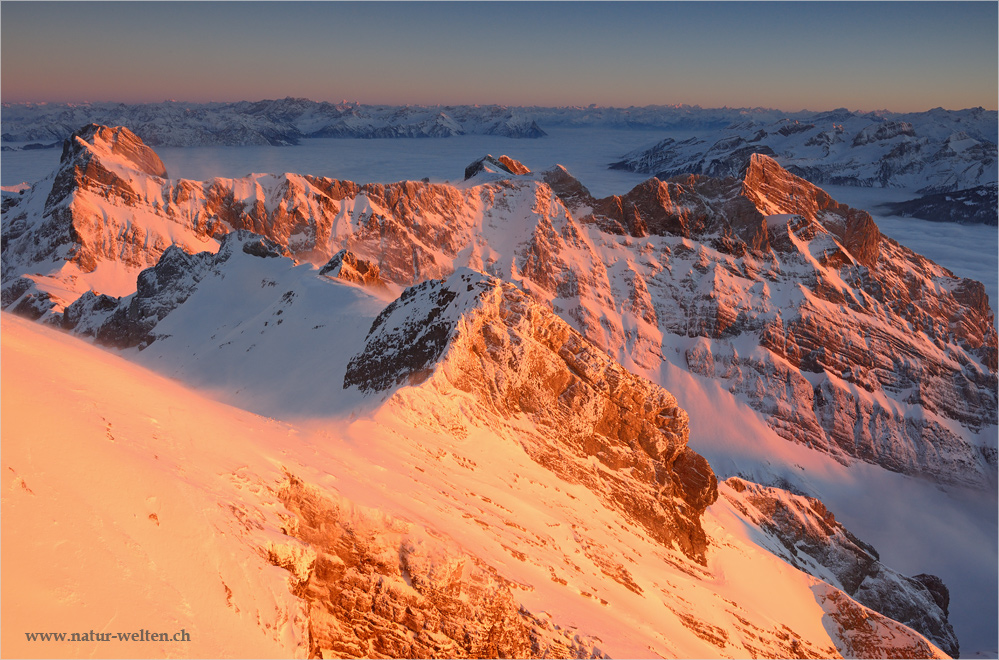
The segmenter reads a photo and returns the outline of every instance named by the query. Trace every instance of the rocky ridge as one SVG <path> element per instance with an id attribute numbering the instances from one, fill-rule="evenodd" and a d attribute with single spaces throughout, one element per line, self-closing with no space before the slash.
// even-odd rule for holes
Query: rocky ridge
<path id="1" fill-rule="evenodd" d="M 507 174 L 520 175 L 530 174 L 530 170 L 521 163 L 505 155 L 495 158 L 490 155 L 486 155 L 469 165 L 465 170 L 465 181 L 482 172 L 487 172 L 491 173 L 504 172 Z"/>
<path id="2" fill-rule="evenodd" d="M 238 252 L 258 258 L 291 257 L 284 247 L 268 239 L 244 230 L 239 230 L 223 236 L 218 253 L 202 252 L 193 255 L 176 246 L 169 247 L 154 267 L 142 271 L 138 278 L 135 293 L 121 299 L 89 291 L 68 307 L 62 317 L 61 326 L 81 336 L 93 336 L 98 343 L 120 349 L 137 347 L 141 350 L 156 340 L 155 328 L 159 322 L 187 300 L 206 276 L 222 276 L 226 263 Z"/>
<path id="3" fill-rule="evenodd" d="M 85 442 L 104 451 L 94 467 L 102 477 L 81 490 L 78 463 L 34 470 L 24 455 L 32 446 L 30 436 L 18 436 L 18 472 L 7 478 L 20 515 L 60 521 L 75 514 L 32 494 L 60 484 L 98 513 L 102 502 L 131 513 L 126 539 L 104 541 L 99 550 L 120 560 L 106 571 L 111 585 L 124 566 L 165 581 L 175 598 L 179 622 L 191 621 L 187 597 L 201 593 L 197 613 L 212 616 L 213 629 L 234 629 L 276 653 L 328 657 L 412 656 L 633 657 L 654 653 L 665 656 L 851 657 L 860 656 L 944 657 L 942 652 L 918 633 L 859 604 L 840 589 L 793 568 L 753 543 L 739 520 L 727 527 L 728 513 L 712 505 L 702 517 L 710 531 L 707 568 L 657 543 L 618 510 L 597 501 L 584 486 L 568 483 L 529 458 L 502 435 L 478 428 L 469 438 L 414 426 L 400 414 L 406 392 L 427 392 L 425 385 L 397 390 L 381 408 L 350 419 L 328 417 L 316 428 L 265 419 L 204 399 L 185 388 L 35 325 L 7 318 L 3 337 L 6 376 L 11 355 L 33 376 L 13 412 L 36 420 L 51 403 L 52 388 L 75 392 L 73 416 L 53 415 L 55 446 Z M 196 291 L 159 324 L 168 324 L 174 315 L 203 312 L 197 301 L 212 286 L 228 301 L 248 285 L 279 297 L 285 284 L 276 267 L 301 276 L 295 299 L 304 303 L 310 289 L 362 295 L 362 290 L 303 270 L 285 257 L 258 255 L 234 249 L 223 272 L 201 279 Z M 144 550 L 198 572 L 195 589 L 165 571 L 154 572 Z M 296 317 L 320 313 L 329 324 L 338 315 L 355 316 L 336 305 L 320 308 L 287 306 L 285 329 Z M 42 356 L 12 352 L 11 329 L 37 338 L 20 346 L 42 347 Z M 203 540 L 204 555 L 192 561 L 174 541 L 178 537 Z M 262 270 L 279 282 L 273 287 L 245 281 L 247 273 Z M 124 495 L 111 475 L 118 471 L 134 473 Z M 759 585 L 779 584 L 781 599 L 756 593 Z M 81 542 L 100 539 L 101 531 L 84 524 Z M 99 605 L 111 614 L 122 601 L 108 598 Z M 364 337 L 346 338 L 345 346 L 362 347 Z M 437 412 L 448 409 L 448 399 L 437 397 Z M 65 375 L 65 364 L 80 365 L 79 372 Z M 92 379 L 118 387 L 89 388 Z M 54 569 L 70 573 L 74 567 L 56 563 Z M 261 351 L 240 359 L 261 360 Z M 76 586 L 83 598 L 94 592 Z"/>
<path id="4" fill-rule="evenodd" d="M 547 657 L 605 658 L 598 641 L 580 632 L 559 629 L 520 606 L 511 590 L 514 586 L 493 568 L 446 540 L 406 522 L 382 515 L 346 514 L 340 509 L 351 503 L 334 501 L 319 488 L 290 474 L 275 493 L 289 513 L 284 519 L 284 532 L 304 545 L 272 544 L 267 549 L 267 561 L 288 571 L 291 590 L 307 605 L 309 657 L 465 658 L 488 657 L 542 658 Z"/>
<path id="5" fill-rule="evenodd" d="M 731 477 L 720 486 L 720 495 L 732 504 L 747 523 L 756 527 L 769 538 L 768 548 L 797 568 L 837 586 L 860 603 L 923 634 L 952 657 L 960 657 L 959 643 L 948 618 L 949 592 L 939 577 L 924 574 L 907 577 L 883 565 L 876 550 L 849 532 L 819 500 Z"/>
<path id="6" fill-rule="evenodd" d="M 651 327 L 607 344 L 633 346 L 628 353 L 639 365 L 653 365 L 671 344 L 684 354 L 683 366 L 695 373 L 721 380 L 770 418 L 770 424 L 784 436 L 817 448 L 816 438 L 827 437 L 824 449 L 834 455 L 853 456 L 903 472 L 930 472 L 947 481 L 994 471 L 995 455 L 989 444 L 969 443 L 932 419 L 889 412 L 880 395 L 953 419 L 963 419 L 973 433 L 995 424 L 995 333 L 981 283 L 961 279 L 881 235 L 869 215 L 837 203 L 819 188 L 787 172 L 769 157 L 754 155 L 739 180 L 691 176 L 662 181 L 653 179 L 623 196 L 593 201 L 572 185 L 553 181 L 555 191 L 569 188 L 570 208 L 583 222 L 623 236 L 605 251 L 604 264 L 627 260 L 632 288 L 613 297 L 630 301 L 617 309 L 639 314 Z M 950 390 L 938 380 L 954 383 L 968 379 L 975 409 L 986 414 L 976 422 L 970 420 L 965 385 Z M 624 247 L 640 241 L 646 258 L 634 259 Z M 961 465 L 930 467 L 930 463 L 958 457 Z M 589 335 L 604 346 L 604 337 Z M 753 335 L 755 347 L 744 342 Z"/>
<path id="7" fill-rule="evenodd" d="M 385 287 L 385 282 L 380 278 L 378 266 L 366 260 L 360 259 L 350 251 L 344 249 L 335 254 L 326 265 L 320 269 L 320 275 L 351 282 L 364 286 Z"/>

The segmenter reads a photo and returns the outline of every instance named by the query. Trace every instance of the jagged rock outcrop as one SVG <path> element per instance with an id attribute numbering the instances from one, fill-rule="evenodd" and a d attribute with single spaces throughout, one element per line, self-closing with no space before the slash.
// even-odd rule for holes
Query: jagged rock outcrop
<path id="1" fill-rule="evenodd" d="M 365 186 L 320 177 L 253 175 L 240 179 L 215 179 L 205 182 L 166 179 L 159 158 L 127 129 L 89 126 L 76 133 L 64 149 L 63 160 L 50 186 L 43 182 L 3 213 L 3 278 L 5 291 L 21 274 L 30 274 L 35 286 L 19 306 L 38 310 L 38 314 L 58 314 L 88 288 L 80 275 L 92 274 L 105 262 L 126 273 L 116 283 L 123 295 L 141 269 L 154 265 L 169 246 L 176 245 L 191 253 L 214 248 L 222 235 L 244 228 L 286 245 L 297 257 L 321 264 L 341 249 L 392 236 L 389 253 L 380 258 L 382 272 L 406 284 L 445 273 L 432 246 L 438 239 L 447 242 L 439 222 L 430 223 L 431 236 L 414 236 L 412 220 L 421 216 L 436 218 L 472 214 L 479 200 L 449 187 L 411 182 Z M 19 298 L 11 291 L 4 296 L 12 302 Z"/>
<path id="2" fill-rule="evenodd" d="M 583 484 L 641 524 L 653 538 L 703 562 L 706 540 L 698 518 L 716 498 L 716 479 L 705 459 L 687 447 L 687 417 L 672 395 L 624 370 L 579 335 L 569 325 L 510 284 L 469 270 L 459 271 L 444 281 L 430 281 L 409 289 L 373 322 L 363 350 L 348 363 L 343 387 L 381 393 L 406 384 L 469 395 L 490 414 L 505 422 L 522 415 L 530 419 L 538 432 L 518 434 L 525 451 L 537 461 L 570 482 Z M 591 459 L 596 458 L 600 467 L 594 472 Z"/>
<path id="3" fill-rule="evenodd" d="M 129 130 L 92 124 L 79 130 L 65 142 L 58 170 L 50 188 L 43 190 L 33 187 L 28 197 L 44 196 L 41 218 L 32 217 L 34 209 L 30 198 L 4 214 L 4 277 L 11 275 L 11 267 L 20 262 L 62 259 L 75 264 L 84 272 L 93 271 L 101 257 L 132 263 L 135 259 L 139 232 L 121 226 L 119 243 L 111 248 L 107 247 L 105 222 L 118 223 L 119 218 L 106 218 L 88 203 L 92 197 L 129 207 L 142 198 L 128 175 L 133 171 L 149 177 L 166 177 L 166 171 L 158 156 Z"/>
<path id="4" fill-rule="evenodd" d="M 981 284 L 955 276 L 882 235 L 868 214 L 834 202 L 824 191 L 781 168 L 773 159 L 754 154 L 740 181 L 691 176 L 664 182 L 653 179 L 624 196 L 590 200 L 561 175 L 556 186 L 571 193 L 570 209 L 588 214 L 580 219 L 608 232 L 644 241 L 643 260 L 628 261 L 629 277 L 651 294 L 642 316 L 663 332 L 662 347 L 675 343 L 685 356 L 683 366 L 699 374 L 721 379 L 732 392 L 744 394 L 782 436 L 841 457 L 855 457 L 906 473 L 929 473 L 945 481 L 986 483 L 995 467 L 994 452 L 928 417 L 900 413 L 880 401 L 882 395 L 960 422 L 973 433 L 996 422 L 996 334 Z M 623 287 L 615 296 L 618 311 L 635 313 L 635 296 Z M 760 348 L 748 353 L 735 346 L 751 336 Z M 605 336 L 583 332 L 610 351 Z M 669 337 L 703 338 L 693 342 L 670 341 Z"/>
<path id="5" fill-rule="evenodd" d="M 944 653 L 933 646 L 924 638 L 915 638 L 905 635 L 899 623 L 873 610 L 867 609 L 841 591 L 821 583 L 813 588 L 816 600 L 828 613 L 823 624 L 837 643 L 837 651 L 845 658 L 887 657 L 914 658 L 947 657 Z"/>
<path id="6" fill-rule="evenodd" d="M 830 574 L 836 581 L 832 583 L 862 604 L 921 633 L 952 657 L 959 657 L 959 642 L 948 619 L 949 591 L 940 578 L 930 575 L 905 576 L 883 565 L 876 550 L 850 533 L 819 500 L 732 477 L 721 484 L 718 491 L 748 523 L 756 527 L 772 541 L 767 547 L 799 569 L 828 581 Z"/>
<path id="7" fill-rule="evenodd" d="M 521 163 L 505 155 L 495 158 L 491 155 L 487 155 L 466 166 L 464 177 L 466 181 L 482 171 L 493 172 L 504 172 L 509 174 L 520 175 L 530 174 L 530 170 Z"/>
<path id="8" fill-rule="evenodd" d="M 359 258 L 351 252 L 344 249 L 333 256 L 327 264 L 320 269 L 320 274 L 331 278 L 335 278 L 365 286 L 384 288 L 385 284 L 379 274 L 379 267 L 369 261 Z"/>
<path id="9" fill-rule="evenodd" d="M 76 168 L 86 164 L 103 150 L 109 152 L 115 159 L 125 161 L 131 168 L 149 175 L 163 178 L 167 177 L 166 169 L 158 155 L 130 130 L 121 126 L 114 128 L 92 123 L 82 128 L 63 143 L 61 163 L 73 163 Z M 85 180 L 82 176 L 79 181 Z"/>
<path id="10" fill-rule="evenodd" d="M 380 513 L 375 520 L 342 515 L 339 504 L 325 496 L 321 490 L 290 475 L 277 492 L 280 501 L 292 515 L 286 518 L 285 531 L 306 546 L 272 545 L 267 553 L 270 562 L 288 570 L 293 593 L 305 601 L 308 617 L 309 657 L 469 658 L 484 657 L 536 658 L 551 657 L 596 658 L 606 657 L 584 631 L 576 633 L 558 629 L 520 606 L 511 591 L 511 583 L 498 574 L 496 569 L 441 538 Z"/>
<path id="11" fill-rule="evenodd" d="M 876 264 L 881 236 L 875 223 L 867 212 L 851 208 L 834 200 L 820 188 L 786 171 L 773 159 L 754 155 L 749 160 L 744 172 L 740 195 L 752 202 L 754 207 L 767 214 L 791 214 L 800 216 L 812 222 L 820 222 L 855 259 L 868 268 L 873 268 Z"/>

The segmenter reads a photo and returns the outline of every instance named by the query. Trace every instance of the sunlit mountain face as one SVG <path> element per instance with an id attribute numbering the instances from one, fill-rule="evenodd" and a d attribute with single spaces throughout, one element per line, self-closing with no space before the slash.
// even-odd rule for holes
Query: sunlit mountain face
<path id="1" fill-rule="evenodd" d="M 682 146 L 684 161 L 622 194 L 596 195 L 563 165 L 535 171 L 512 156 L 487 156 L 456 165 L 453 182 L 358 183 L 300 172 L 200 180 L 172 178 L 155 150 L 126 127 L 89 124 L 66 139 L 53 175 L 5 196 L 3 214 L 3 599 L 2 649 L 8 656 L 136 655 L 135 645 L 79 638 L 81 632 L 170 631 L 141 647 L 146 655 L 362 657 L 954 657 L 987 651 L 995 633 L 998 334 L 986 288 L 887 238 L 869 212 L 838 202 L 777 148 L 725 151 L 725 163 L 692 169 L 694 144 L 659 143 L 653 153 L 629 155 L 620 167 L 657 169 Z M 850 137 L 858 150 L 914 137 L 901 119 Z M 988 147 L 951 137 L 947 167 Z M 963 169 L 958 187 L 994 183 L 994 175 Z M 813 130 L 784 122 L 774 133 L 790 139 Z"/>

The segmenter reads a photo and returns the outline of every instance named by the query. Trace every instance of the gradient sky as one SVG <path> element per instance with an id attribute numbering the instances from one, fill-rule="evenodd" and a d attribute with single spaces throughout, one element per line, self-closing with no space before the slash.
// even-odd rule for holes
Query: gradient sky
<path id="1" fill-rule="evenodd" d="M 782 2 L 775 3 L 565 2 L 303 3 L 11 2 L 0 3 L 0 95 L 3 101 L 234 101 L 297 96 L 330 101 L 350 100 L 371 104 L 637 105 L 684 103 L 706 107 L 771 107 L 789 111 L 832 109 L 918 111 L 940 106 L 951 109 L 979 106 L 995 110 L 999 93 L 999 5 L 995 2 Z"/>

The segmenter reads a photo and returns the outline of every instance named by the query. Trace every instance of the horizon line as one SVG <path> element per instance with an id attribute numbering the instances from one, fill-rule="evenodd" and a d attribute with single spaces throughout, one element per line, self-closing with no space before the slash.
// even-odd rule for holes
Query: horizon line
<path id="1" fill-rule="evenodd" d="M 844 106 L 817 110 L 806 108 L 794 110 L 768 106 L 751 106 L 729 105 L 705 107 L 699 104 L 671 103 L 636 105 L 567 104 L 561 105 L 488 103 L 374 103 L 343 99 L 339 101 L 319 100 L 289 95 L 281 98 L 193 101 L 168 98 L 161 101 L 84 100 L 64 101 L 40 100 L 1 101 L 3 106 L 55 106 L 118 105 L 133 106 L 173 104 L 200 105 L 232 105 L 242 103 L 261 103 L 293 100 L 321 104 L 367 107 L 443 108 L 460 107 L 495 107 L 516 109 L 563 110 L 575 109 L 582 110 L 618 110 L 670 108 L 710 111 L 742 111 L 798 113 L 819 113 L 845 110 L 855 114 L 889 113 L 894 114 L 921 114 L 939 110 L 947 112 L 959 112 L 969 110 L 981 110 L 987 112 L 999 112 L 999 108 L 987 108 L 980 105 L 961 108 L 948 108 L 937 106 L 924 110 L 913 110 L 903 111 L 884 108 L 866 109 L 851 109 Z"/>

